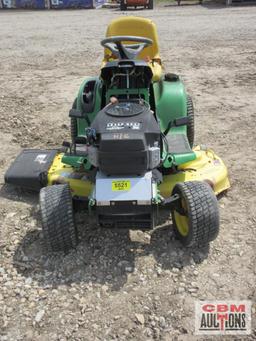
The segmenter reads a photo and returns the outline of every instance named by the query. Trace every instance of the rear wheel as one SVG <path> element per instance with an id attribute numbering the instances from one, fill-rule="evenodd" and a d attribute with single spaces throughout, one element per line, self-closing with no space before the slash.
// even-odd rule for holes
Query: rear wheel
<path id="1" fill-rule="evenodd" d="M 71 117 L 70 126 L 71 141 L 74 146 L 75 142 L 78 132 L 77 129 L 77 119 L 75 117 Z M 72 108 L 72 109 L 76 109 L 77 107 L 77 98 L 76 98 L 73 103 Z"/>
<path id="2" fill-rule="evenodd" d="M 187 128 L 187 137 L 191 148 L 193 147 L 194 141 L 194 134 L 195 136 L 194 127 L 194 110 L 192 98 L 188 95 L 187 98 L 187 115 L 189 119 L 189 122 Z"/>
<path id="3" fill-rule="evenodd" d="M 124 2 L 124 0 L 121 0 L 120 5 L 120 10 L 123 11 L 127 10 L 127 6 Z"/>
<path id="4" fill-rule="evenodd" d="M 175 234 L 184 246 L 193 247 L 202 247 L 208 244 L 217 237 L 219 230 L 219 213 L 217 200 L 215 195 L 211 188 L 207 183 L 198 181 L 193 181 L 189 182 L 179 183 L 175 186 L 172 194 L 178 194 L 180 197 L 179 205 L 172 211 L 172 216 Z"/>
<path id="5" fill-rule="evenodd" d="M 40 192 L 40 207 L 42 228 L 45 244 L 48 250 L 53 252 L 60 251 L 66 252 L 76 247 L 78 241 L 77 236 L 77 232 L 74 219 L 72 199 L 70 189 L 68 184 L 61 184 L 42 188 Z"/>

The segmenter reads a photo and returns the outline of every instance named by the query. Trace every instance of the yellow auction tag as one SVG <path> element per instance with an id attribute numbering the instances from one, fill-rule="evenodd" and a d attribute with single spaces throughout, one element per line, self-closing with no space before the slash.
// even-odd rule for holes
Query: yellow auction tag
<path id="1" fill-rule="evenodd" d="M 116 181 L 112 181 L 112 191 L 126 191 L 130 190 L 131 186 L 131 184 L 129 180 L 114 180 Z"/>

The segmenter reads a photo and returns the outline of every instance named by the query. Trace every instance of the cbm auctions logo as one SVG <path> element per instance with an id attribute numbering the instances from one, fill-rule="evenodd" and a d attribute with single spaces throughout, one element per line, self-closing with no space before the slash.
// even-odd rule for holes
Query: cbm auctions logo
<path id="1" fill-rule="evenodd" d="M 200 335 L 222 335 L 245 334 L 247 335 L 251 333 L 251 301 L 245 300 L 247 301 L 195 301 L 195 334 Z"/>

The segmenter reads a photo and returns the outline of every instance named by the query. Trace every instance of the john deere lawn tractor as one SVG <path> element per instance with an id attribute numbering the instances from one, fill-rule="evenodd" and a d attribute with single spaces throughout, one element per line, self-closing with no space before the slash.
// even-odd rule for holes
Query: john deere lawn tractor
<path id="1" fill-rule="evenodd" d="M 87 77 L 81 85 L 69 114 L 71 121 L 71 142 L 64 143 L 64 150 L 24 150 L 17 158 L 7 172 L 5 178 L 6 182 L 40 191 L 40 205 L 43 233 L 46 244 L 51 251 L 67 250 L 76 247 L 78 239 L 73 211 L 73 202 L 78 199 L 95 214 L 99 225 L 109 227 L 142 228 L 152 228 L 156 225 L 159 206 L 165 205 L 171 212 L 175 234 L 184 246 L 202 247 L 217 237 L 219 229 L 219 216 L 216 195 L 230 188 L 227 170 L 221 159 L 210 149 L 194 146 L 194 114 L 192 101 L 178 75 L 171 73 L 163 73 L 155 24 L 150 20 L 142 18 L 126 16 L 113 20 L 108 27 L 105 38 L 100 42 L 104 49 L 104 57 L 99 75 L 94 77 Z"/>

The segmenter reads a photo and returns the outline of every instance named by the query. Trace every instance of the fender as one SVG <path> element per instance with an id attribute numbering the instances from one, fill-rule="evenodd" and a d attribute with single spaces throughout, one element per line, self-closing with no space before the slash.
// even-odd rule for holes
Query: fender
<path id="1" fill-rule="evenodd" d="M 162 132 L 165 132 L 170 122 L 176 119 L 188 116 L 187 115 L 187 96 L 185 88 L 183 82 L 178 79 L 180 78 L 176 78 L 173 80 L 168 81 L 163 79 L 159 82 L 153 84 L 154 94 L 155 103 L 156 115 L 159 120 L 160 128 Z M 195 153 L 192 150 L 187 152 L 166 154 L 164 164 L 164 168 L 170 168 L 173 164 L 177 165 L 194 160 L 196 157 Z M 186 124 L 181 126 L 173 126 L 169 131 L 167 135 L 168 140 L 168 136 L 173 137 L 181 134 L 187 136 L 187 128 Z"/>
<path id="2" fill-rule="evenodd" d="M 82 83 L 79 89 L 77 97 L 77 105 L 76 109 L 80 110 L 81 111 L 85 114 L 87 115 L 87 119 L 91 122 L 92 122 L 99 111 L 100 111 L 102 102 L 102 83 L 99 77 L 87 77 Z M 85 128 L 89 125 L 86 119 L 84 118 L 80 118 L 82 119 L 77 119 L 78 135 L 79 136 L 84 136 L 85 134 Z M 92 87 L 92 91 L 93 95 L 92 100 L 89 104 L 85 102 L 84 93 L 86 86 L 88 86 Z"/>
<path id="3" fill-rule="evenodd" d="M 177 118 L 187 116 L 187 96 L 184 85 L 180 80 L 174 81 L 168 81 L 162 80 L 153 84 L 155 105 L 156 109 L 156 114 L 160 122 L 160 127 L 162 132 L 164 132 L 168 126 L 169 122 Z M 180 126 L 171 128 L 171 133 L 182 133 L 186 134 L 186 126 Z"/>

